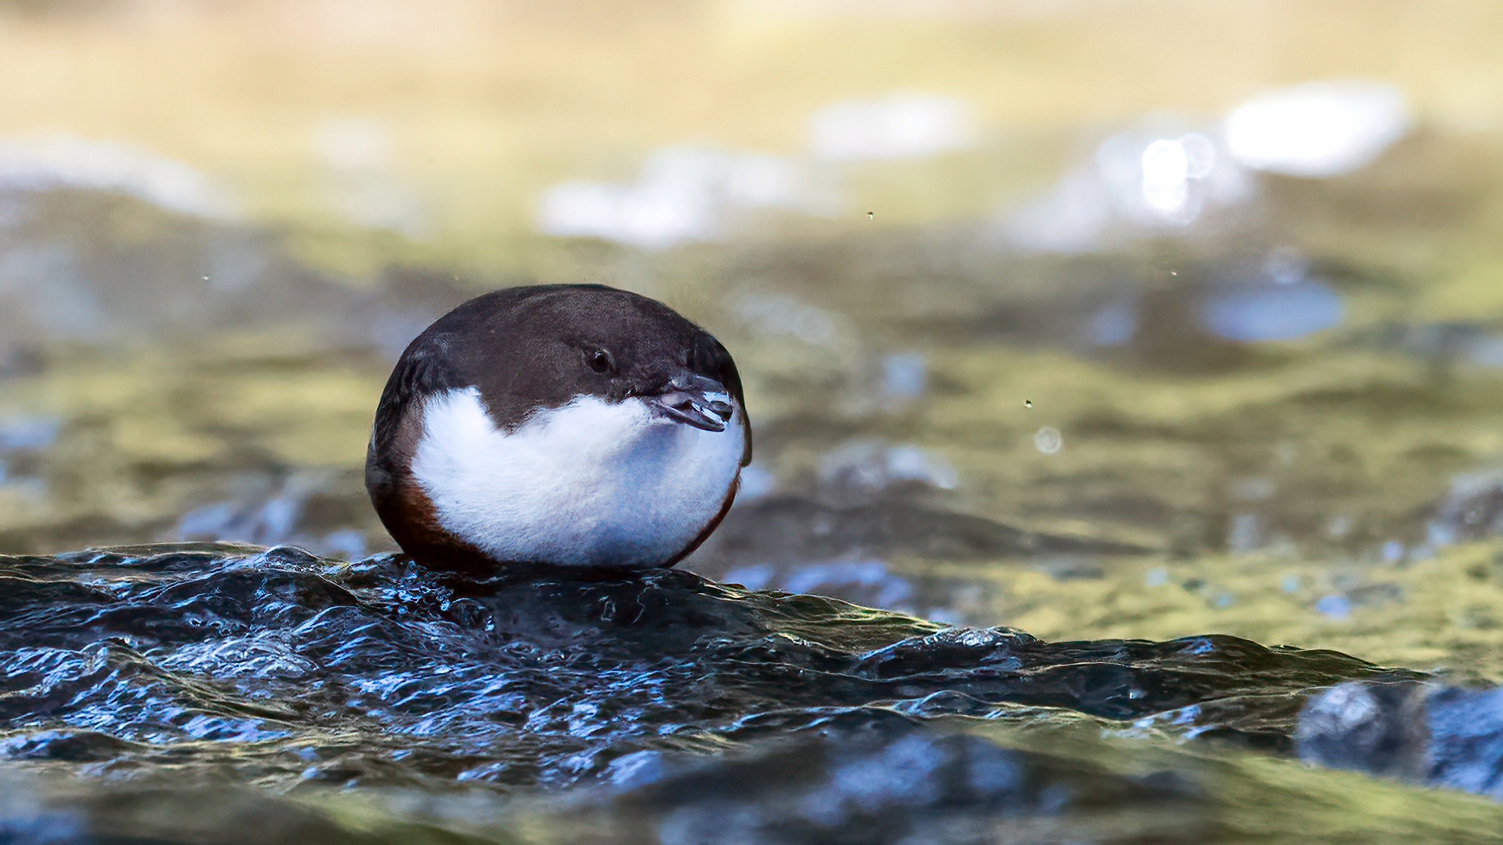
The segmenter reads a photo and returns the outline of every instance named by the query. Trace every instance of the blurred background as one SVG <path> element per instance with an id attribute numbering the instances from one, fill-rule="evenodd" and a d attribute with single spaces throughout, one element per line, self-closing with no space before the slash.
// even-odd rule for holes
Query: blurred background
<path id="1" fill-rule="evenodd" d="M 429 321 L 474 293 L 526 282 L 604 282 L 660 298 L 717 334 L 739 360 L 756 433 L 756 456 L 731 517 L 688 567 L 749 586 L 824 593 L 955 622 L 1014 625 L 1046 638 L 1234 633 L 1264 641 L 1335 647 L 1372 659 L 1497 676 L 1503 651 L 1503 428 L 1503 7 L 1488 0 L 1223 0 L 689 0 L 486 2 L 475 0 L 0 0 L 0 553 L 50 553 L 93 545 L 205 539 L 289 544 L 350 559 L 393 547 L 367 505 L 360 472 L 373 407 L 396 355 Z"/>

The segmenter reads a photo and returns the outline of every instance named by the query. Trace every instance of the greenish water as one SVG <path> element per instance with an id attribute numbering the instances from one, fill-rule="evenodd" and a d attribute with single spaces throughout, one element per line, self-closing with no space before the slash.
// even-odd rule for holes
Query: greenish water
<path id="1" fill-rule="evenodd" d="M 387 614 L 453 586 L 342 565 L 392 548 L 365 501 L 360 466 L 376 395 L 405 340 L 454 303 L 516 281 L 604 281 L 661 298 L 713 331 L 735 354 L 746 383 L 757 444 L 745 489 L 721 531 L 684 568 L 758 590 L 832 596 L 930 621 L 755 592 L 726 599 L 772 615 L 755 630 L 773 640 L 693 666 L 709 678 L 871 624 L 882 634 L 841 644 L 841 660 L 921 637 L 942 625 L 1011 626 L 1048 642 L 1163 640 L 1223 633 L 1269 646 L 1332 649 L 1378 665 L 1494 684 L 1503 675 L 1503 145 L 1486 133 L 1416 129 L 1369 168 L 1319 181 L 1261 174 L 1255 196 L 1192 227 L 1144 233 L 1074 256 L 1020 251 L 1002 241 L 995 220 L 889 223 L 887 214 L 823 225 L 752 228 L 734 238 L 647 252 L 587 239 L 511 236 L 498 259 L 494 242 L 415 266 L 413 245 L 392 234 L 271 230 L 171 214 L 134 199 L 88 191 L 6 191 L 0 251 L 0 553 L 39 557 L 8 562 L 21 582 L 50 565 L 64 599 L 70 589 L 135 582 L 129 561 L 82 573 L 49 557 L 90 546 L 196 540 L 299 545 L 327 558 L 292 566 L 303 593 L 282 610 L 348 589 L 356 599 L 331 601 L 401 629 Z M 0 810 L 33 826 L 30 840 L 104 830 L 120 838 L 161 836 L 162 819 L 202 819 L 181 841 L 236 841 L 245 818 L 277 819 L 283 833 L 244 841 L 700 841 L 721 823 L 750 841 L 821 841 L 821 820 L 901 825 L 913 841 L 1488 841 L 1503 811 L 1480 798 L 1312 768 L 1291 760 L 1287 746 L 1299 692 L 1369 671 L 1355 663 L 1278 687 L 1282 699 L 1246 708 L 1279 747 L 1191 740 L 1179 701 L 1103 715 L 1070 701 L 933 702 L 937 687 L 849 697 L 815 685 L 786 726 L 771 692 L 722 712 L 642 716 L 630 705 L 631 674 L 590 687 L 590 671 L 546 701 L 537 689 L 505 712 L 504 741 L 528 745 L 534 712 L 558 735 L 632 725 L 639 732 L 577 764 L 550 746 L 547 767 L 513 749 L 458 749 L 416 738 L 420 730 L 337 724 L 359 697 L 306 704 L 329 723 L 287 704 L 299 694 L 232 648 L 197 666 L 148 636 L 151 626 L 76 626 L 90 641 L 52 644 L 89 673 L 162 671 L 196 704 L 168 696 L 154 705 L 193 724 L 157 733 L 27 709 L 0 733 L 20 784 Z M 168 622 L 228 590 L 216 613 L 250 618 L 279 598 L 267 585 L 239 595 L 225 587 L 163 600 L 195 565 L 237 584 L 236 554 L 222 552 L 164 575 L 147 600 Z M 851 768 L 930 772 L 933 792 L 871 795 L 841 779 Z M 841 811 L 778 828 L 777 812 L 811 795 Z M 608 766 L 629 752 L 674 752 L 638 781 Z M 956 772 L 1012 772 L 1065 798 L 1001 788 Z M 255 619 L 225 637 L 281 637 L 307 619 Z M 0 594 L 28 625 L 46 626 L 46 602 Z M 422 686 L 472 643 L 421 656 Z M 248 733 L 197 731 L 202 701 Z M 338 661 L 304 642 L 287 647 L 325 670 Z M 540 645 L 544 670 L 580 655 Z M 674 678 L 672 702 L 694 700 L 693 679 Z M 397 633 L 364 643 L 378 664 Z M 912 738 L 888 721 L 914 716 L 924 725 Z M 253 679 L 229 691 L 215 686 L 243 670 Z M 1236 340 L 1235 328 L 1285 339 Z"/>
<path id="2" fill-rule="evenodd" d="M 1044 636 L 1169 636 L 1221 630 L 1265 641 L 1336 647 L 1379 661 L 1492 675 L 1499 617 L 1489 480 L 1503 463 L 1503 371 L 1487 358 L 1500 326 L 1485 239 L 1490 196 L 1425 170 L 1444 160 L 1445 138 L 1410 140 L 1369 171 L 1320 184 L 1272 181 L 1237 239 L 1215 235 L 1151 242 L 1117 255 L 1032 257 L 994 248 L 974 226 L 867 229 L 805 240 L 745 241 L 644 254 L 590 242 L 538 244 L 590 270 L 578 277 L 635 287 L 675 305 L 722 337 L 742 365 L 756 433 L 756 469 L 732 521 L 689 566 L 712 575 L 750 572 L 774 586 L 801 565 L 839 563 L 845 570 L 804 578 L 824 590 L 873 603 L 888 579 L 909 584 L 896 606 L 954 621 L 1013 624 Z M 372 278 L 346 279 L 299 267 L 266 235 L 166 216 L 125 199 L 20 194 L 24 222 L 7 229 L 13 255 L 47 244 L 70 268 L 52 306 L 17 284 L 6 347 L 0 542 L 6 552 L 60 551 L 95 544 L 191 539 L 305 543 L 311 550 L 358 554 L 391 547 L 365 503 L 358 475 L 374 399 L 401 342 L 452 303 L 507 280 L 442 269 L 392 268 Z M 1288 342 L 1234 343 L 1213 336 L 1197 319 L 1199 304 L 1261 272 L 1271 250 L 1294 248 L 1343 303 L 1338 326 Z M 1413 193 L 1392 186 L 1405 171 L 1437 198 L 1426 207 L 1440 219 L 1331 219 L 1359 202 L 1403 209 Z M 1030 548 L 946 519 L 955 514 L 1099 544 L 1078 549 Z M 1141 328 L 1129 340 L 1104 346 L 1091 327 L 1125 301 Z M 92 307 L 93 323 L 70 332 L 48 327 L 46 307 Z M 1444 302 L 1476 302 L 1465 320 L 1444 312 Z M 1058 432 L 1058 452 L 1039 450 L 1043 430 Z"/>

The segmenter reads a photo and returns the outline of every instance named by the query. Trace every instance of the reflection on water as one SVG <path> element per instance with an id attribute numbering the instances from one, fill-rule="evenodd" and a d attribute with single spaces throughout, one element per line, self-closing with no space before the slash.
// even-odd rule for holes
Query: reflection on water
<path id="1" fill-rule="evenodd" d="M 1300 176 L 1327 177 L 1350 172 L 1368 164 L 1407 131 L 1409 120 L 1402 93 L 1393 87 L 1377 83 L 1345 81 L 1339 82 L 1317 82 L 1266 92 L 1232 110 L 1225 119 L 1223 128 L 1228 148 L 1240 164 L 1257 169 Z"/>
<path id="2" fill-rule="evenodd" d="M 635 181 L 625 184 L 573 180 L 548 188 L 537 203 L 537 229 L 548 235 L 598 238 L 655 250 L 690 242 L 722 240 L 758 221 L 757 212 L 791 212 L 801 215 L 830 218 L 845 212 L 850 204 L 850 178 L 843 165 L 870 161 L 924 159 L 973 147 L 977 139 L 970 104 L 958 99 L 906 92 L 869 100 L 847 100 L 819 109 L 810 116 L 806 149 L 791 157 L 755 152 L 733 152 L 692 145 L 677 145 L 659 149 L 649 156 Z"/>
<path id="3" fill-rule="evenodd" d="M 56 135 L 0 141 L 0 189 L 8 193 L 33 192 L 72 188 L 130 195 L 173 212 L 210 218 L 227 218 L 233 215 L 233 202 L 223 187 L 214 186 L 205 175 L 182 163 L 118 142 L 86 140 L 66 135 Z"/>
<path id="4" fill-rule="evenodd" d="M 1223 339 L 1246 342 L 1291 340 L 1334 327 L 1340 323 L 1343 309 L 1340 297 L 1328 286 L 1319 282 L 1295 282 L 1282 285 L 1229 291 L 1217 295 L 1203 305 L 1202 316 L 1207 329 Z"/>
<path id="5" fill-rule="evenodd" d="M 960 99 L 913 92 L 896 92 L 879 98 L 846 100 L 826 106 L 814 112 L 809 119 L 808 143 L 812 153 L 820 159 L 840 161 L 923 158 L 964 149 L 976 145 L 977 137 L 973 104 Z"/>
<path id="6" fill-rule="evenodd" d="M 839 206 L 834 173 L 816 168 L 813 163 L 764 154 L 734 153 L 683 146 L 659 150 L 645 164 L 637 180 L 629 184 L 567 182 L 548 189 L 541 197 L 537 214 L 538 229 L 548 235 L 597 238 L 657 250 L 687 242 L 723 239 L 738 216 L 759 210 L 789 210 L 826 216 Z"/>

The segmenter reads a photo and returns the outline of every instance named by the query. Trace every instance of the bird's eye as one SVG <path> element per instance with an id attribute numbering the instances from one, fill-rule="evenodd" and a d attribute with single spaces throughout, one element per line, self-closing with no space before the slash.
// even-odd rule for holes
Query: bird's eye
<path id="1" fill-rule="evenodd" d="M 609 352 L 603 349 L 597 349 L 586 354 L 586 361 L 591 370 L 599 374 L 607 374 L 614 371 L 615 365 L 612 357 Z"/>

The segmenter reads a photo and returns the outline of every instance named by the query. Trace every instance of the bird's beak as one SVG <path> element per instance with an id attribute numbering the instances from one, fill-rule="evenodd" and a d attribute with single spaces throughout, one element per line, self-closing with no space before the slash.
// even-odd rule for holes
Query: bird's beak
<path id="1" fill-rule="evenodd" d="M 714 379 L 691 373 L 681 373 L 673 378 L 661 393 L 643 397 L 657 415 L 707 431 L 720 432 L 725 430 L 734 413 L 733 399 L 724 386 Z"/>

